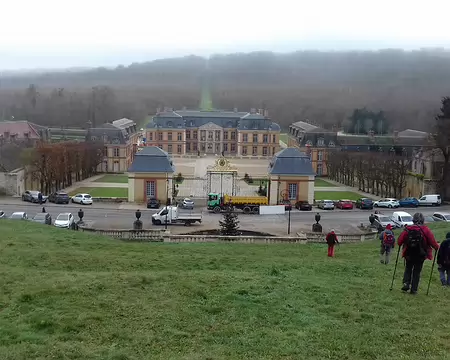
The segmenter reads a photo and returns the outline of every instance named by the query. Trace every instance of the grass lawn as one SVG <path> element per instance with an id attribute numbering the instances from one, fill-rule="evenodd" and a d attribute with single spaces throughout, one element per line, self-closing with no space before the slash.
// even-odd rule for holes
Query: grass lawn
<path id="1" fill-rule="evenodd" d="M 87 193 L 91 195 L 93 197 L 120 197 L 124 198 L 128 197 L 128 188 L 104 187 L 106 188 L 86 187 L 81 187 L 83 188 L 78 188 L 68 194 L 72 196 L 78 193 Z"/>
<path id="2" fill-rule="evenodd" d="M 94 181 L 95 182 L 117 183 L 128 183 L 128 176 L 124 174 L 107 174 Z"/>
<path id="3" fill-rule="evenodd" d="M 338 200 L 343 199 L 356 200 L 362 197 L 364 197 L 363 196 L 357 193 L 344 191 L 315 191 L 314 196 L 316 201 L 317 200 Z"/>
<path id="4" fill-rule="evenodd" d="M 337 187 L 336 185 L 328 182 L 327 181 L 320 178 L 316 178 L 315 181 L 315 187 Z"/>
<path id="5" fill-rule="evenodd" d="M 393 265 L 379 264 L 379 241 L 342 245 L 338 248 L 334 259 L 327 258 L 325 245 L 241 244 L 190 243 L 186 244 L 160 243 L 127 243 L 107 238 L 26 222 L 3 220 L 0 224 L 1 273 L 0 310 L 0 351 L 2 360 L 35 359 L 209 359 L 413 359 L 444 360 L 450 358 L 450 311 L 448 300 L 450 288 L 441 288 L 436 271 L 429 296 L 425 294 L 432 261 L 426 261 L 418 296 L 404 294 L 400 291 L 403 262 L 399 262 L 394 291 L 389 291 Z M 446 224 L 438 224 L 437 236 L 444 234 L 450 227 Z"/>
<path id="6" fill-rule="evenodd" d="M 279 139 L 285 143 L 287 146 L 288 142 L 288 134 L 284 133 L 282 133 L 279 135 Z"/>
<path id="7" fill-rule="evenodd" d="M 252 179 L 253 181 L 252 183 L 246 182 L 248 185 L 254 186 L 258 186 L 259 188 L 260 184 L 263 188 L 266 184 L 267 186 L 268 180 L 264 179 Z"/>

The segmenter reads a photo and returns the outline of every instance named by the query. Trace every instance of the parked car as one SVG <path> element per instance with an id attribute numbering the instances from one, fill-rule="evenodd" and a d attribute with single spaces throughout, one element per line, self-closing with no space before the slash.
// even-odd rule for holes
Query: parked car
<path id="1" fill-rule="evenodd" d="M 52 225 L 52 218 L 50 214 L 48 213 L 37 213 L 31 220 L 31 221 L 39 223 L 48 225 Z"/>
<path id="2" fill-rule="evenodd" d="M 432 217 L 436 220 L 434 221 L 443 221 L 450 222 L 450 213 L 444 212 L 435 212 Z"/>
<path id="3" fill-rule="evenodd" d="M 318 204 L 318 208 L 326 210 L 334 210 L 335 206 L 334 202 L 331 200 L 320 200 Z"/>
<path id="4" fill-rule="evenodd" d="M 22 195 L 22 201 L 25 201 L 35 203 L 39 203 L 39 196 L 40 192 L 38 191 L 34 191 L 26 190 Z M 48 197 L 49 196 L 42 195 L 42 203 L 44 203 L 47 201 Z"/>
<path id="5" fill-rule="evenodd" d="M 15 212 L 10 215 L 9 219 L 16 220 L 28 220 L 28 216 L 26 212 Z"/>
<path id="6" fill-rule="evenodd" d="M 48 198 L 48 201 L 57 204 L 69 204 L 70 198 L 68 194 L 64 192 L 58 191 L 60 192 L 55 192 L 51 194 Z"/>
<path id="7" fill-rule="evenodd" d="M 374 214 L 375 220 L 377 222 L 384 228 L 389 224 L 394 228 L 398 227 L 397 226 L 397 223 L 396 225 L 389 216 L 382 214 Z"/>
<path id="8" fill-rule="evenodd" d="M 82 205 L 92 205 L 93 201 L 91 194 L 82 193 L 74 195 L 71 200 L 72 202 L 73 203 L 78 203 Z"/>
<path id="9" fill-rule="evenodd" d="M 419 205 L 419 200 L 413 197 L 406 197 L 408 198 L 404 198 L 400 200 L 399 199 L 399 203 L 401 207 L 418 207 Z"/>
<path id="10" fill-rule="evenodd" d="M 396 225 L 396 227 L 403 227 L 407 225 L 413 225 L 413 217 L 409 213 L 402 211 L 397 211 L 392 214 L 391 219 Z"/>
<path id="11" fill-rule="evenodd" d="M 355 206 L 357 207 L 355 208 L 366 209 L 373 209 L 374 205 L 374 203 L 372 199 L 366 198 L 359 198 L 356 202 Z"/>
<path id="12" fill-rule="evenodd" d="M 419 205 L 422 206 L 440 206 L 442 202 L 441 196 L 436 194 L 432 194 L 434 195 L 425 195 L 420 198 L 419 199 Z"/>
<path id="13" fill-rule="evenodd" d="M 61 228 L 71 228 L 71 227 L 74 222 L 74 218 L 72 214 L 70 213 L 60 213 L 57 217 L 54 223 L 55 226 Z"/>
<path id="14" fill-rule="evenodd" d="M 295 203 L 295 208 L 302 211 L 311 211 L 312 209 L 312 205 L 307 201 L 299 201 Z"/>
<path id="15" fill-rule="evenodd" d="M 432 217 L 434 216 L 424 216 L 424 223 L 429 223 L 438 221 L 434 218 Z"/>
<path id="16" fill-rule="evenodd" d="M 292 205 L 290 201 L 288 200 L 281 200 L 279 203 L 279 205 L 285 205 L 285 211 L 289 211 L 292 210 Z"/>
<path id="17" fill-rule="evenodd" d="M 350 200 L 342 199 L 344 200 L 339 200 L 336 206 L 337 208 L 342 209 L 353 209 L 353 202 Z"/>
<path id="18" fill-rule="evenodd" d="M 182 202 L 181 207 L 185 209 L 194 209 L 194 201 L 189 198 L 184 198 Z"/>
<path id="19" fill-rule="evenodd" d="M 374 202 L 373 206 L 376 207 L 397 208 L 401 206 L 400 205 L 397 199 L 393 198 L 384 198 Z"/>
<path id="20" fill-rule="evenodd" d="M 160 206 L 160 201 L 153 197 L 152 197 L 147 200 L 147 208 L 149 208 L 158 209 Z"/>

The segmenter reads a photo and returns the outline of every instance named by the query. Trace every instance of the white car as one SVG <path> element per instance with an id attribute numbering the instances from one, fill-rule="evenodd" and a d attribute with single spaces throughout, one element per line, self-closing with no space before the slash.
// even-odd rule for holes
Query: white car
<path id="1" fill-rule="evenodd" d="M 82 193 L 74 195 L 71 200 L 72 202 L 73 203 L 77 203 L 83 205 L 92 205 L 93 201 L 91 194 Z"/>
<path id="2" fill-rule="evenodd" d="M 402 211 L 397 211 L 396 213 L 395 211 L 391 217 L 392 221 L 397 225 L 398 228 L 403 227 L 407 225 L 413 225 L 413 217 L 409 213 Z"/>
<path id="3" fill-rule="evenodd" d="M 57 217 L 54 223 L 55 226 L 61 228 L 70 228 L 74 222 L 74 218 L 72 214 L 70 213 L 60 213 Z"/>
<path id="4" fill-rule="evenodd" d="M 450 213 L 442 212 L 435 212 L 432 217 L 436 221 L 443 221 L 450 222 Z"/>
<path id="5" fill-rule="evenodd" d="M 374 207 L 381 207 L 392 208 L 396 208 L 400 207 L 400 204 L 398 200 L 394 198 L 383 198 L 375 202 L 374 203 Z"/>
<path id="6" fill-rule="evenodd" d="M 28 216 L 27 213 L 23 212 L 15 212 L 10 215 L 9 219 L 16 220 L 28 220 Z"/>
<path id="7" fill-rule="evenodd" d="M 393 221 L 392 220 L 389 216 L 381 214 L 375 214 L 374 217 L 375 217 L 375 221 L 380 224 L 383 228 L 386 228 L 387 225 L 391 225 L 394 230 L 397 226 L 396 223 Z"/>

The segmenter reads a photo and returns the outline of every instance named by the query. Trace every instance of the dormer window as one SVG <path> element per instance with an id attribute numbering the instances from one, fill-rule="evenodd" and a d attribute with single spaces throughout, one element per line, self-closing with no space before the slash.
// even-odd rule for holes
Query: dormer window
<path id="1" fill-rule="evenodd" d="M 319 138 L 317 141 L 317 146 L 324 146 L 324 139 L 323 138 Z"/>
<path id="2" fill-rule="evenodd" d="M 167 123 L 167 127 L 170 128 L 174 127 L 173 126 L 173 122 L 172 121 L 168 121 Z"/>
<path id="3" fill-rule="evenodd" d="M 331 147 L 335 147 L 335 145 L 334 141 L 330 140 L 328 146 Z"/>

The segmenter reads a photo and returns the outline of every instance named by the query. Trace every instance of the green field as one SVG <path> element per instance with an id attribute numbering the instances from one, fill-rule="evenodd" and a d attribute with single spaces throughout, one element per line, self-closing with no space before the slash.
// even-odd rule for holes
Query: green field
<path id="1" fill-rule="evenodd" d="M 379 241 L 339 246 L 334 259 L 326 258 L 326 245 L 276 244 L 261 245 L 224 243 L 218 244 L 130 243 L 31 223 L 2 220 L 0 224 L 1 273 L 0 310 L 0 352 L 2 360 L 43 359 L 116 359 L 127 360 L 150 359 L 348 359 L 411 359 L 444 360 L 450 358 L 449 288 L 441 288 L 436 272 L 432 282 L 430 296 L 425 295 L 431 264 L 426 261 L 418 296 L 413 296 L 400 292 L 403 261 L 399 265 L 394 291 L 389 290 L 394 265 L 379 264 Z M 434 224 L 438 238 L 450 229 L 448 224 Z"/>
<path id="2" fill-rule="evenodd" d="M 282 133 L 279 135 L 279 139 L 285 143 L 287 146 L 288 142 L 288 134 L 284 133 Z"/>
<path id="3" fill-rule="evenodd" d="M 128 176 L 125 174 L 107 174 L 103 176 L 94 181 L 95 182 L 117 183 L 128 183 Z"/>
<path id="4" fill-rule="evenodd" d="M 327 181 L 320 178 L 316 178 L 315 181 L 315 187 L 337 187 L 336 185 L 328 182 Z"/>
<path id="5" fill-rule="evenodd" d="M 363 196 L 357 193 L 345 191 L 315 191 L 314 196 L 316 201 L 319 200 L 339 200 L 341 199 L 356 200 L 362 197 L 364 197 Z"/>
<path id="6" fill-rule="evenodd" d="M 69 195 L 72 196 L 78 193 L 87 193 L 91 195 L 93 197 L 116 197 L 127 198 L 128 196 L 128 188 L 110 187 L 81 187 L 83 188 L 78 188 L 70 192 Z"/>

